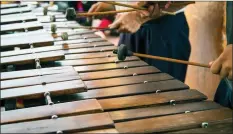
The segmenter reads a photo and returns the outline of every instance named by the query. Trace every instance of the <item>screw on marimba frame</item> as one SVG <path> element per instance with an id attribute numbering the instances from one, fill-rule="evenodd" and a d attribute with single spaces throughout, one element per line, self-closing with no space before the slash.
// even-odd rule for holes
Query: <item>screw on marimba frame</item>
<path id="1" fill-rule="evenodd" d="M 63 134 L 63 132 L 59 130 L 60 131 L 55 132 L 58 134 Z"/>
<path id="2" fill-rule="evenodd" d="M 116 59 L 114 62 L 117 63 L 120 61 Z"/>
<path id="3" fill-rule="evenodd" d="M 35 61 L 36 65 L 36 69 L 41 69 L 41 67 L 39 58 L 36 58 Z"/>
<path id="4" fill-rule="evenodd" d="M 207 123 L 209 122 L 203 122 L 201 125 L 202 128 L 207 128 L 209 124 Z"/>
<path id="5" fill-rule="evenodd" d="M 59 117 L 57 115 L 53 115 L 52 114 L 51 119 L 57 119 Z"/>
<path id="6" fill-rule="evenodd" d="M 54 104 L 51 99 L 50 94 L 50 92 L 45 92 L 44 94 L 45 100 L 48 106 L 49 105 L 53 105 Z"/>
<path id="7" fill-rule="evenodd" d="M 156 93 L 160 93 L 162 91 L 160 90 L 156 90 Z"/>
<path id="8" fill-rule="evenodd" d="M 28 32 L 28 29 L 26 28 L 23 29 L 25 30 L 23 31 Z"/>
<path id="9" fill-rule="evenodd" d="M 139 75 L 137 73 L 133 73 L 133 76 Z"/>
<path id="10" fill-rule="evenodd" d="M 171 100 L 169 101 L 170 105 L 175 105 L 175 103 L 176 105 L 175 100 Z"/>
<path id="11" fill-rule="evenodd" d="M 185 113 L 190 113 L 190 111 L 185 111 Z"/>
<path id="12" fill-rule="evenodd" d="M 128 66 L 124 66 L 124 69 L 128 69 Z"/>

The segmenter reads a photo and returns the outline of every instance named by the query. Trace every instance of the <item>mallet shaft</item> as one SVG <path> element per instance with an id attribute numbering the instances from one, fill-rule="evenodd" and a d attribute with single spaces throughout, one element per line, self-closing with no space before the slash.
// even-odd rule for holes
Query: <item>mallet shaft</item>
<path id="1" fill-rule="evenodd" d="M 124 10 L 112 11 L 100 12 L 86 13 L 78 13 L 77 16 L 78 17 L 95 16 L 102 15 L 108 15 L 120 13 L 124 12 L 128 12 L 137 11 L 137 9 L 127 9 L 129 10 Z"/>
<path id="2" fill-rule="evenodd" d="M 121 3 L 106 1 L 104 1 L 104 2 L 109 4 L 122 6 L 131 8 L 139 10 L 147 10 L 147 9 L 142 7 L 131 5 Z M 165 14 L 171 15 L 175 15 L 176 14 L 171 12 L 165 11 L 162 10 L 161 12 Z"/>
<path id="3" fill-rule="evenodd" d="M 104 30 L 112 30 L 110 28 L 106 28 L 96 27 L 82 26 L 75 27 L 69 26 L 65 27 L 67 26 L 59 26 L 56 28 L 66 28 L 79 29 L 91 29 Z"/>
<path id="4" fill-rule="evenodd" d="M 134 57 L 135 56 L 146 58 L 158 60 L 161 60 L 171 62 L 185 64 L 190 65 L 203 67 L 208 68 L 210 68 L 210 66 L 205 64 L 200 63 L 192 62 L 181 60 L 169 58 L 157 56 L 147 55 L 148 54 L 133 53 Z"/>

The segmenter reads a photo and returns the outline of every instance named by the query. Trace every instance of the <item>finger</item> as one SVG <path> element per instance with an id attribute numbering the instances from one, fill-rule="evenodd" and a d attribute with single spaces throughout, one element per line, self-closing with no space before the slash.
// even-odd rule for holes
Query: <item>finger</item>
<path id="1" fill-rule="evenodd" d="M 226 68 L 222 67 L 220 71 L 220 76 L 222 79 L 227 77 L 228 75 L 228 70 Z"/>
<path id="2" fill-rule="evenodd" d="M 97 2 L 96 4 L 92 5 L 90 9 L 89 8 L 88 13 L 96 12 L 95 11 L 96 9 L 98 5 L 97 6 Z M 90 21 L 91 21 L 92 17 L 87 17 L 87 20 Z"/>
<path id="3" fill-rule="evenodd" d="M 210 68 L 214 62 L 215 61 L 212 61 L 210 62 L 209 63 Z"/>
<path id="4" fill-rule="evenodd" d="M 118 29 L 121 25 L 121 21 L 119 19 L 117 20 L 111 24 L 109 26 L 110 29 Z"/>
<path id="5" fill-rule="evenodd" d="M 168 2 L 167 2 L 164 8 L 166 9 L 170 6 L 172 2 L 170 1 Z"/>
<path id="6" fill-rule="evenodd" d="M 98 5 L 97 2 L 95 5 L 94 3 L 88 11 L 88 13 L 90 13 L 94 12 Z"/>
<path id="7" fill-rule="evenodd" d="M 227 78 L 230 80 L 232 80 L 232 70 L 231 70 Z"/>
<path id="8" fill-rule="evenodd" d="M 220 61 L 221 60 L 216 59 L 218 60 L 214 61 L 210 69 L 213 74 L 220 74 L 220 72 L 222 65 Z"/>
<path id="9" fill-rule="evenodd" d="M 99 12 L 101 7 L 99 6 L 97 6 L 94 11 L 95 12 Z M 95 18 L 99 19 L 103 18 L 103 15 L 99 15 L 95 16 Z"/>

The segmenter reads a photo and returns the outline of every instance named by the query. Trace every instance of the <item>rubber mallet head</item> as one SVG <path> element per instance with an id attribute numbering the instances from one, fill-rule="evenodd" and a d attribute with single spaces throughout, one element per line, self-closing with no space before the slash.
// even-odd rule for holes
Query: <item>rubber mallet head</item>
<path id="1" fill-rule="evenodd" d="M 133 55 L 132 51 L 129 51 L 126 45 L 122 44 L 118 47 L 118 49 L 117 50 L 113 50 L 113 53 L 116 54 L 117 54 L 118 60 L 125 60 L 127 56 L 133 56 Z"/>
<path id="2" fill-rule="evenodd" d="M 51 15 L 50 18 L 50 22 L 56 22 L 56 18 L 55 15 Z"/>
<path id="3" fill-rule="evenodd" d="M 67 32 L 63 32 L 61 36 L 62 39 L 64 40 L 68 40 L 68 33 Z"/>
<path id="4" fill-rule="evenodd" d="M 66 14 L 65 15 L 67 20 L 75 20 L 76 18 L 76 12 L 74 8 L 67 8 L 66 10 Z"/>
<path id="5" fill-rule="evenodd" d="M 56 33 L 57 29 L 57 28 L 56 24 L 51 24 L 51 31 L 52 33 Z"/>
<path id="6" fill-rule="evenodd" d="M 46 16 L 48 12 L 48 7 L 44 7 L 43 10 L 43 14 Z"/>

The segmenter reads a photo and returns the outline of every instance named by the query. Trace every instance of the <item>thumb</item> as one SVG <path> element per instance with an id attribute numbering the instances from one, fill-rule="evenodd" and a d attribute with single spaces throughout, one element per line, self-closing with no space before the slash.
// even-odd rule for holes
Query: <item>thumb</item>
<path id="1" fill-rule="evenodd" d="M 215 61 L 212 61 L 210 62 L 209 63 L 210 68 L 214 62 Z"/>
<path id="2" fill-rule="evenodd" d="M 119 19 L 115 21 L 111 24 L 109 26 L 110 29 L 118 29 L 116 28 L 120 27 L 120 25 L 121 21 Z"/>

